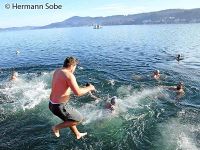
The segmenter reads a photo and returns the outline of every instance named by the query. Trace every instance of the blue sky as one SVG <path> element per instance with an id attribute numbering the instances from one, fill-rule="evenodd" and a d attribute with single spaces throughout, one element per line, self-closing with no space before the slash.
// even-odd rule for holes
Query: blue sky
<path id="1" fill-rule="evenodd" d="M 120 15 L 135 14 L 145 12 L 158 11 L 158 10 L 178 8 L 188 9 L 195 8 L 200 8 L 200 0 L 165 0 L 167 1 L 161 0 L 45 0 L 47 1 L 41 0 L 0 0 L 0 28 L 12 27 L 27 26 L 35 26 L 46 25 L 50 23 L 62 21 L 73 16 L 103 16 Z M 46 3 L 51 3 L 51 4 L 55 3 L 62 6 L 62 10 L 19 10 L 5 9 L 5 4 L 9 3 L 7 4 L 17 3 L 21 5 L 29 4 L 34 5 L 38 4 L 39 5 L 43 5 Z"/>

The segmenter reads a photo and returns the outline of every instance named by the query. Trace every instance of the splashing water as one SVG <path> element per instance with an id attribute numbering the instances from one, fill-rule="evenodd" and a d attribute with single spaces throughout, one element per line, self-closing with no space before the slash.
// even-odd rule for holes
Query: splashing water
<path id="1" fill-rule="evenodd" d="M 39 77 L 38 77 L 34 74 L 31 75 L 31 76 L 35 78 L 30 79 L 32 80 L 28 79 L 30 77 L 30 74 L 26 74 L 19 76 L 17 80 L 15 81 L 8 81 L 4 82 L 2 86 L 3 88 L 0 89 L 0 93 L 5 96 L 5 98 L 1 100 L 2 106 L 1 104 L 1 109 L 2 109 L 6 110 L 3 112 L 14 112 L 20 109 L 23 109 L 24 111 L 27 109 L 31 109 L 41 103 L 41 101 L 44 101 L 48 99 L 50 93 L 50 89 L 48 89 L 47 84 L 45 81 L 46 78 L 47 80 L 50 76 L 50 74 L 44 73 Z"/>

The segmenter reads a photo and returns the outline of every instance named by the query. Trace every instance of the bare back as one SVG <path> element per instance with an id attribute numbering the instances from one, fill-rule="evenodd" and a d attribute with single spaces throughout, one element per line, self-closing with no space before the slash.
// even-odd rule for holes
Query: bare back
<path id="1" fill-rule="evenodd" d="M 68 72 L 62 69 L 57 69 L 54 73 L 52 81 L 52 88 L 50 98 L 51 101 L 55 103 L 65 103 L 69 100 L 70 96 L 71 90 L 67 82 L 68 78 L 68 74 L 70 74 L 70 72 Z"/>

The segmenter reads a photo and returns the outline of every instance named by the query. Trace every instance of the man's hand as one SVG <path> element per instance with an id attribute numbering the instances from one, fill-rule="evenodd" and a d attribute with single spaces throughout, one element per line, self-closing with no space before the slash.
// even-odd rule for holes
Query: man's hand
<path id="1" fill-rule="evenodd" d="M 88 86 L 90 87 L 90 91 L 94 91 L 95 92 L 96 91 L 95 87 L 91 84 Z"/>

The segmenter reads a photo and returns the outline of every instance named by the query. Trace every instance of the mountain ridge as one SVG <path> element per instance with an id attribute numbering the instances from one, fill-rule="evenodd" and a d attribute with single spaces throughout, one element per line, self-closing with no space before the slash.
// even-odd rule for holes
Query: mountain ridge
<path id="1" fill-rule="evenodd" d="M 60 28 L 71 27 L 92 26 L 98 24 L 105 26 L 114 25 L 134 25 L 155 24 L 179 24 L 196 23 L 200 23 L 200 8 L 197 8 L 193 9 L 171 9 L 163 10 L 152 12 L 143 13 L 126 15 L 116 15 L 103 17 L 99 16 L 100 17 L 93 17 L 85 16 L 87 17 L 74 16 L 70 18 L 64 20 L 64 21 L 52 23 L 47 25 L 41 26 L 32 26 L 18 27 L 4 28 L 0 28 L 0 31 L 19 30 L 26 30 L 39 29 Z"/>

